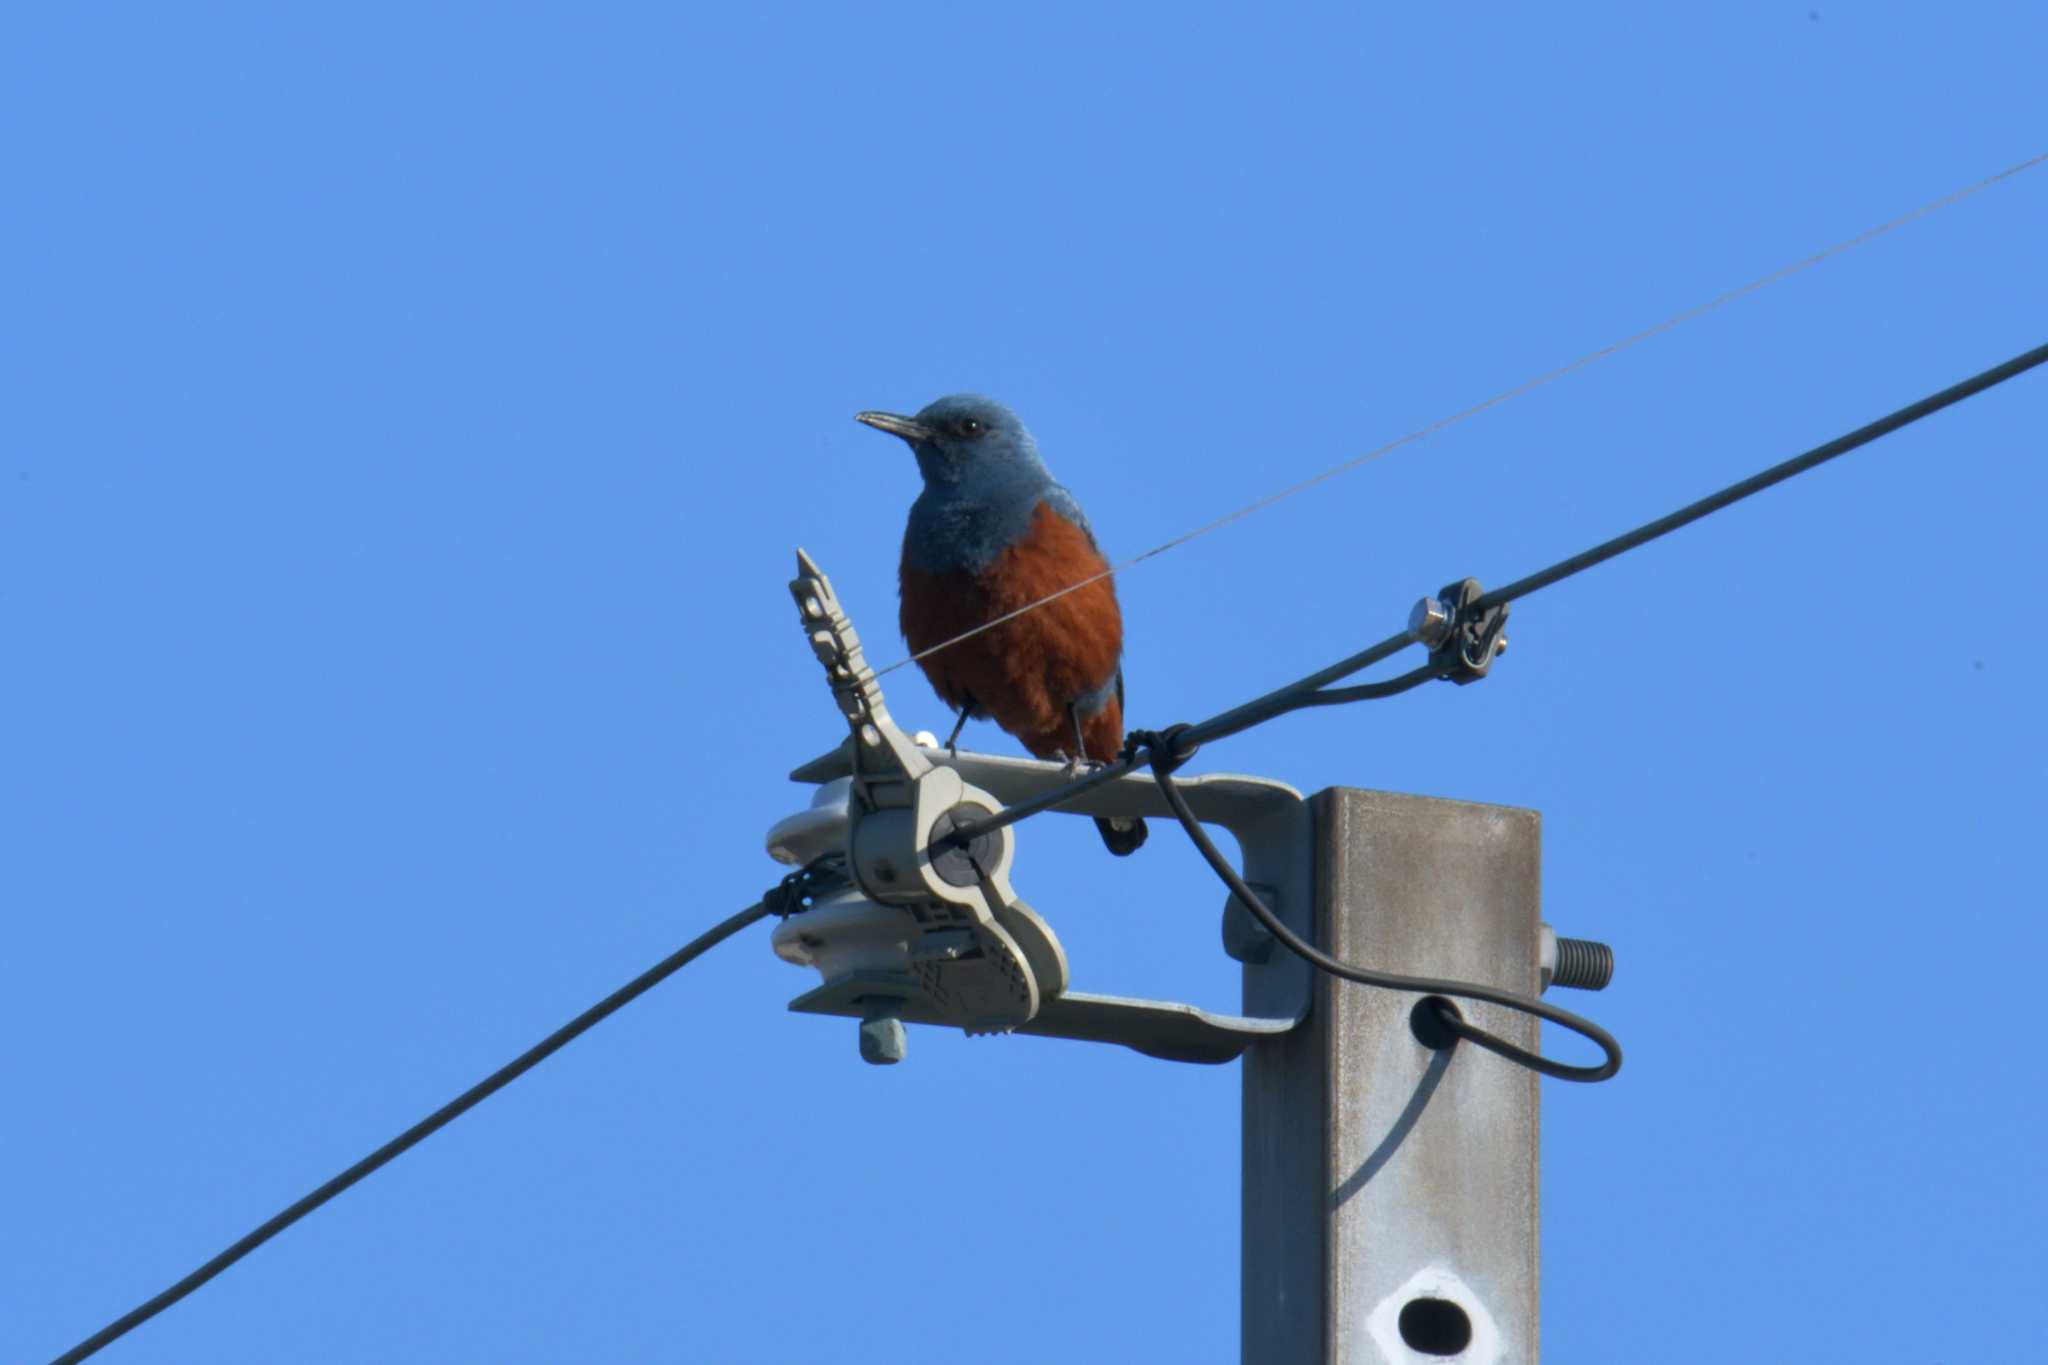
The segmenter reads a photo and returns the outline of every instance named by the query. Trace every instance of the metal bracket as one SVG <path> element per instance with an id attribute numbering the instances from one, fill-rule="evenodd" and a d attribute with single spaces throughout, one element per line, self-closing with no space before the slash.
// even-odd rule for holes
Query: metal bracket
<path id="1" fill-rule="evenodd" d="M 1306 1018 L 1312 996 L 1311 968 L 1293 954 L 1273 951 L 1270 936 L 1230 897 L 1226 900 L 1221 932 L 1225 950 L 1244 963 L 1242 1014 L 1216 1013 L 1190 1004 L 1067 991 L 1043 1002 L 1036 1017 L 1015 1032 L 1118 1044 L 1167 1060 L 1216 1063 L 1234 1060 L 1253 1042 L 1287 1032 Z M 1289 926 L 1306 936 L 1313 935 L 1312 822 L 1310 807 L 1294 788 L 1270 779 L 1230 774 L 1181 777 L 1177 785 L 1199 818 L 1230 831 L 1241 847 L 1246 878 L 1271 893 L 1267 901 Z M 935 746 L 921 750 L 929 762 L 958 771 L 969 784 L 1009 805 L 1064 785 L 1071 773 L 1060 764 L 962 751 L 956 754 Z M 871 974 L 848 973 L 791 1002 L 792 1011 L 861 1017 L 861 1000 L 885 993 L 904 1002 L 899 1017 L 910 1022 L 946 1022 L 929 1016 L 899 976 L 892 985 Z M 1077 796 L 1062 812 L 1076 815 L 1174 818 L 1154 782 L 1133 772 Z M 844 745 L 792 771 L 792 781 L 831 784 L 850 776 L 852 756 Z M 808 812 L 781 822 L 769 841 L 795 854 L 814 846 L 794 843 L 787 831 L 799 823 L 824 824 Z M 802 928 L 801 915 L 784 926 L 792 933 Z M 821 785 L 820 797 L 830 803 L 834 788 Z"/>
<path id="2" fill-rule="evenodd" d="M 863 1056 L 883 1062 L 901 1059 L 903 1022 L 948 1024 L 972 1032 L 1015 1032 L 1119 1044 L 1162 1059 L 1214 1063 L 1232 1060 L 1254 1041 L 1287 1032 L 1306 1018 L 1312 996 L 1310 968 L 1291 954 L 1273 954 L 1270 939 L 1234 901 L 1225 906 L 1225 949 L 1245 964 L 1242 1015 L 1216 1013 L 1188 1004 L 1068 991 L 1066 957 L 1049 925 L 1016 896 L 1008 880 L 1015 842 L 1008 826 L 975 844 L 972 858 L 929 852 L 945 821 L 987 814 L 1066 784 L 1072 773 L 1060 764 L 944 750 L 912 741 L 892 720 L 854 632 L 822 572 L 801 550 L 792 594 L 851 734 L 843 746 L 794 770 L 792 780 L 821 784 L 812 807 L 777 824 L 767 839 L 770 856 L 798 865 L 843 851 L 855 886 L 787 918 L 774 935 L 775 950 L 787 960 L 819 969 L 824 984 L 791 1002 L 791 1010 L 861 1019 Z M 1305 936 L 1314 936 L 1310 807 L 1292 787 L 1263 778 L 1216 774 L 1182 779 L 1180 789 L 1199 818 L 1230 830 L 1242 848 L 1246 877 L 1269 891 L 1274 910 Z M 1150 778 L 1132 772 L 1078 795 L 1063 811 L 1086 816 L 1172 816 Z"/>

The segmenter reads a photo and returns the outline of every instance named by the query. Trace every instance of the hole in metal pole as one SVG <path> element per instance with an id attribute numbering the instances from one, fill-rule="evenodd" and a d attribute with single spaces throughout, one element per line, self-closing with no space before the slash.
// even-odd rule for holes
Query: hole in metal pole
<path id="1" fill-rule="evenodd" d="M 1472 1339 L 1472 1324 L 1466 1311 L 1454 1301 L 1431 1297 L 1419 1297 L 1405 1304 L 1398 1315 L 1398 1329 L 1404 1343 L 1419 1353 L 1442 1357 L 1456 1356 L 1466 1350 Z"/>

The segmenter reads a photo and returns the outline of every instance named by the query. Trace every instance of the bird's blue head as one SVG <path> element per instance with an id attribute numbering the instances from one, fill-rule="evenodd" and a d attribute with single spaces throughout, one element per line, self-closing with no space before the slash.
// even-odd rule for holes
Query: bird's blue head
<path id="1" fill-rule="evenodd" d="M 1033 439 L 1016 415 L 1003 405 L 980 395 L 958 394 L 936 400 L 911 417 L 872 411 L 859 413 L 856 420 L 903 438 L 912 448 L 928 492 L 946 500 L 993 501 L 1007 493 L 1028 494 L 1042 490 L 1051 481 Z"/>

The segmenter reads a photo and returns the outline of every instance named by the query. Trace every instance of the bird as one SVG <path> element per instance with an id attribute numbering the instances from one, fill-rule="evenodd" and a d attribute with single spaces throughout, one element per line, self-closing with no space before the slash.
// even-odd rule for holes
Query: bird
<path id="1" fill-rule="evenodd" d="M 881 411 L 860 411 L 855 420 L 907 442 L 924 483 L 909 512 L 899 572 L 901 630 L 914 656 L 947 645 L 917 662 L 940 699 L 957 712 L 949 749 L 969 718 L 991 718 L 1036 757 L 1079 765 L 1115 759 L 1124 745 L 1123 623 L 1112 578 L 1090 523 L 1072 494 L 1052 478 L 1029 431 L 1009 408 L 976 393 L 942 397 L 909 417 Z M 1117 857 L 1135 852 L 1148 836 L 1143 819 L 1102 817 L 1095 820 L 1106 847 Z M 948 641 L 1080 582 L 1086 585 L 962 641 Z"/>

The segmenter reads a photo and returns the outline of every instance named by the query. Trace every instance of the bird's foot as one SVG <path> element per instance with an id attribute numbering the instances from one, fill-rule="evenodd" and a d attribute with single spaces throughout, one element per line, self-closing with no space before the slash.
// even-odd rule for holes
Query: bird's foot
<path id="1" fill-rule="evenodd" d="M 954 726 L 948 736 L 945 747 L 950 755 L 957 758 L 958 750 L 958 740 L 965 724 L 972 714 L 973 708 L 971 704 L 960 707 Z"/>

